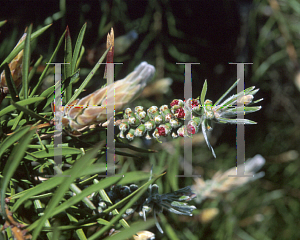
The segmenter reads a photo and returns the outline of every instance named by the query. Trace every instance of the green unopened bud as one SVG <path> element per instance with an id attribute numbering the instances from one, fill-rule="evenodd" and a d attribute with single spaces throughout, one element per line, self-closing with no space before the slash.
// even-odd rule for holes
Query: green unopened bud
<path id="1" fill-rule="evenodd" d="M 143 107 L 142 106 L 138 106 L 136 107 L 135 108 L 135 112 L 138 112 L 143 111 Z"/>
<path id="2" fill-rule="evenodd" d="M 145 111 L 141 111 L 136 114 L 139 119 L 143 122 L 148 121 L 149 120 L 149 116 L 147 115 Z"/>
<path id="3" fill-rule="evenodd" d="M 129 128 L 129 123 L 125 121 L 123 122 L 119 125 L 119 130 L 125 132 L 123 131 L 127 131 Z"/>
<path id="4" fill-rule="evenodd" d="M 128 121 L 130 125 L 136 126 L 140 124 L 140 120 L 136 117 L 132 116 L 133 117 L 129 117 Z"/>
<path id="5" fill-rule="evenodd" d="M 158 107 L 156 106 L 151 106 L 147 111 L 149 117 L 153 119 L 155 116 L 159 115 Z"/>
<path id="6" fill-rule="evenodd" d="M 130 129 L 128 133 L 126 134 L 126 138 L 131 141 L 134 139 L 134 135 L 135 131 L 134 129 Z"/>
<path id="7" fill-rule="evenodd" d="M 181 121 L 180 123 L 178 119 L 170 119 L 170 121 L 169 122 L 172 128 L 177 128 L 181 126 L 182 125 Z"/>
<path id="8" fill-rule="evenodd" d="M 160 115 L 158 115 L 154 117 L 154 120 L 156 124 L 160 124 L 163 120 L 163 117 Z"/>
<path id="9" fill-rule="evenodd" d="M 165 111 L 167 108 L 168 110 L 168 106 L 166 105 L 162 105 L 159 109 L 159 110 L 161 113 Z"/>
<path id="10" fill-rule="evenodd" d="M 139 137 L 143 136 L 146 130 L 145 126 L 142 124 L 140 125 L 135 129 L 135 133 L 133 134 L 137 137 Z"/>
<path id="11" fill-rule="evenodd" d="M 129 118 L 133 112 L 132 112 L 131 108 L 126 108 L 124 112 L 124 118 Z"/>
<path id="12" fill-rule="evenodd" d="M 156 126 L 155 122 L 152 120 L 149 121 L 144 124 L 147 131 L 149 131 L 153 130 Z"/>

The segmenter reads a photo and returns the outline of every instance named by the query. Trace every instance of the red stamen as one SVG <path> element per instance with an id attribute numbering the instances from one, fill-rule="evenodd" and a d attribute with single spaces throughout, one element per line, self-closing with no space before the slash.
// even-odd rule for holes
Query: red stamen
<path id="1" fill-rule="evenodd" d="M 158 133 L 160 136 L 166 136 L 165 128 L 163 127 L 157 127 Z"/>
<path id="2" fill-rule="evenodd" d="M 196 132 L 196 131 L 195 127 L 190 124 L 187 126 L 187 132 L 190 134 L 195 134 Z"/>
<path id="3" fill-rule="evenodd" d="M 185 115 L 184 110 L 183 108 L 178 108 L 180 109 L 177 109 L 175 113 L 177 114 L 177 118 L 184 118 Z"/>
<path id="4" fill-rule="evenodd" d="M 171 108 L 172 107 L 179 104 L 179 101 L 177 100 L 173 100 L 170 104 Z"/>

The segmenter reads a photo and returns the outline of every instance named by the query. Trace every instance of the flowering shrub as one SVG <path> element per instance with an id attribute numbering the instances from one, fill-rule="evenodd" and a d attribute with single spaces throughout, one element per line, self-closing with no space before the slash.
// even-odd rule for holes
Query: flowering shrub
<path id="1" fill-rule="evenodd" d="M 107 119 L 107 108 L 113 105 L 116 112 L 123 112 L 122 116 L 114 122 L 116 130 L 121 131 L 115 136 L 117 140 L 116 147 L 132 149 L 137 152 L 155 152 L 135 147 L 120 141 L 125 138 L 131 141 L 138 137 L 158 140 L 162 137 L 191 137 L 201 130 L 208 146 L 216 158 L 213 148 L 208 141 L 207 132 L 212 130 L 211 122 L 239 124 L 255 124 L 255 122 L 245 119 L 234 119 L 238 114 L 258 111 L 261 106 L 249 106 L 261 100 L 253 101 L 254 95 L 259 91 L 252 87 L 225 99 L 229 92 L 234 89 L 238 82 L 237 80 L 214 105 L 211 100 L 206 99 L 207 82 L 205 81 L 201 94 L 198 98 L 183 100 L 175 99 L 168 104 L 160 107 L 152 106 L 146 110 L 141 106 L 136 106 L 134 110 L 124 107 L 136 99 L 155 74 L 155 67 L 145 62 L 140 63 L 134 70 L 123 79 L 115 82 L 112 86 L 105 86 L 80 99 L 78 97 L 97 70 L 107 54 L 107 62 L 111 62 L 113 55 L 113 34 L 109 35 L 110 43 L 101 58 L 77 90 L 72 88 L 79 79 L 79 65 L 81 58 L 80 52 L 84 50 L 82 44 L 86 23 L 80 31 L 73 54 L 69 28 L 64 32 L 61 39 L 65 38 L 66 61 L 71 65 L 65 68 L 61 86 L 52 85 L 40 94 L 36 93 L 47 74 L 50 64 L 45 67 L 35 87 L 31 90 L 27 85 L 42 59 L 38 60 L 29 75 L 30 41 L 43 33 L 50 25 L 31 34 L 32 26 L 28 29 L 12 52 L 1 65 L 4 69 L 1 75 L 1 101 L 4 106 L 0 112 L 1 122 L 1 142 L 0 146 L 1 168 L 1 212 L 5 220 L 2 226 L 8 236 L 23 239 L 53 239 L 59 221 L 61 225 L 59 229 L 64 231 L 64 238 L 97 239 L 116 234 L 116 239 L 122 239 L 126 236 L 136 237 L 135 233 L 153 239 L 155 235 L 144 230 L 156 224 L 160 232 L 165 233 L 159 223 L 159 219 L 167 226 L 163 213 L 163 208 L 173 214 L 191 216 L 196 207 L 186 203 L 201 195 L 201 190 L 209 191 L 203 186 L 203 180 L 196 180 L 197 187 L 186 186 L 177 190 L 173 188 L 169 193 L 158 193 L 159 185 L 154 183 L 166 173 L 157 175 L 151 171 L 149 176 L 140 170 L 105 178 L 101 173 L 106 172 L 105 156 L 109 149 L 104 146 L 105 139 L 94 140 L 92 144 L 82 141 L 80 137 L 87 137 L 91 128 L 94 132 L 101 131 L 114 119 Z M 64 107 L 50 110 L 54 95 L 54 88 L 62 87 Z M 128 221 L 136 213 L 145 219 L 145 223 L 129 225 Z M 118 236 L 112 227 L 116 226 L 126 228 Z M 58 132 L 59 116 L 64 127 L 64 132 Z M 51 63 L 62 42 L 60 40 L 49 62 Z M 114 104 L 107 101 L 107 96 L 114 94 L 115 99 Z M 152 210 L 154 219 L 146 219 L 146 214 Z M 218 183 L 224 185 L 217 177 L 216 184 L 210 191 L 214 192 Z M 115 151 L 116 154 L 126 156 L 137 156 Z M 54 162 L 57 156 L 61 157 L 61 163 Z M 55 140 L 58 136 L 63 140 L 59 144 Z M 145 180 L 144 184 L 139 187 L 136 183 Z M 185 126 L 185 120 L 188 116 L 190 120 Z M 6 100 L 13 99 L 10 105 Z M 210 197 L 214 194 L 208 194 L 204 197 Z M 56 114 L 62 110 L 63 115 Z"/>

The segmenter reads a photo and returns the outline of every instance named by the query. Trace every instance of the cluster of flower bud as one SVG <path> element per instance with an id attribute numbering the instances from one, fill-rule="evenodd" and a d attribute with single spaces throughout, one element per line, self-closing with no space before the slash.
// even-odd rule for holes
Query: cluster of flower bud
<path id="1" fill-rule="evenodd" d="M 128 186 L 117 185 L 113 185 L 110 189 L 107 189 L 106 193 L 113 204 L 119 203 L 118 202 L 122 199 L 126 197 L 139 188 L 138 187 L 138 186 L 134 184 L 132 184 Z M 96 196 L 98 197 L 94 199 L 94 203 L 97 205 L 98 202 L 98 212 L 100 213 L 104 211 L 108 206 L 108 203 L 103 200 L 99 195 Z M 127 217 L 126 216 L 131 214 L 135 211 L 135 207 L 142 203 L 141 201 L 137 201 L 134 205 L 134 208 L 127 209 L 127 210 L 123 217 Z"/>
<path id="2" fill-rule="evenodd" d="M 203 111 L 201 108 L 200 102 L 196 99 L 190 99 L 186 102 L 179 99 L 175 99 L 170 104 L 171 109 L 167 105 L 163 105 L 159 108 L 156 106 L 152 106 L 145 111 L 142 106 L 137 106 L 134 110 L 127 108 L 124 113 L 123 119 L 119 126 L 120 134 L 118 135 L 122 138 L 126 138 L 131 141 L 136 137 L 140 137 L 145 135 L 145 139 L 151 139 L 151 136 L 156 139 L 160 138 L 161 136 L 165 137 L 171 135 L 173 138 L 189 136 L 198 132 L 201 121 L 201 115 Z M 191 113 L 193 114 L 192 118 L 185 127 L 184 121 Z"/>
<path id="3" fill-rule="evenodd" d="M 139 200 L 135 202 L 131 208 L 128 208 L 123 216 L 123 218 L 125 218 L 135 212 L 139 213 L 140 217 L 142 217 L 147 213 L 151 211 L 152 209 L 149 205 L 151 204 L 151 200 L 147 206 L 146 202 L 150 195 L 157 195 L 158 193 L 158 188 L 159 188 L 157 184 L 153 184 L 151 187 L 151 191 L 149 187 L 147 190 Z M 113 185 L 109 190 L 108 188 L 106 192 L 112 203 L 115 204 L 117 203 L 138 189 L 138 187 L 136 184 L 132 184 L 128 186 L 117 185 Z M 100 196 L 97 196 L 97 197 L 94 202 L 95 204 L 98 203 L 98 212 L 100 213 L 104 211 L 108 206 L 108 203 L 103 200 Z M 157 213 L 159 213 L 163 211 L 162 206 L 154 206 Z"/>
<path id="4" fill-rule="evenodd" d="M 186 202 L 192 200 L 196 195 L 192 192 L 191 187 L 186 187 L 172 193 L 163 194 L 159 194 L 159 186 L 156 184 L 152 184 L 142 196 L 142 197 L 131 206 L 131 208 L 127 209 L 123 216 L 124 218 L 136 212 L 145 219 L 146 213 L 153 211 L 156 213 L 161 213 L 165 207 L 169 211 L 177 214 L 190 215 L 195 208 L 194 206 L 189 206 Z M 132 184 L 128 186 L 114 185 L 109 189 L 106 190 L 107 195 L 110 199 L 113 205 L 117 203 L 138 189 L 138 185 Z M 109 203 L 105 202 L 98 194 L 93 200 L 94 204 L 98 205 L 98 212 L 101 213 L 107 208 Z"/>

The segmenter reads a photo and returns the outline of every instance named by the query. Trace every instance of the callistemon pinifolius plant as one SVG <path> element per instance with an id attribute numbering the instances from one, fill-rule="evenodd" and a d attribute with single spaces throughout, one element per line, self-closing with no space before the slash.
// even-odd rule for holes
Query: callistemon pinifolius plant
<path id="1" fill-rule="evenodd" d="M 237 119 L 236 116 L 241 113 L 246 114 L 260 110 L 262 106 L 250 106 L 253 104 L 260 102 L 262 99 L 253 102 L 254 95 L 259 91 L 253 86 L 248 88 L 224 100 L 224 98 L 238 85 L 239 79 L 213 104 L 211 100 L 205 99 L 207 88 L 207 83 L 205 80 L 202 91 L 201 97 L 184 101 L 180 99 L 174 99 L 169 105 L 163 105 L 160 107 L 152 106 L 146 110 L 141 106 L 136 106 L 133 111 L 131 108 L 126 108 L 124 112 L 123 118 L 114 123 L 120 129 L 119 138 L 126 138 L 131 141 L 136 137 L 140 137 L 144 136 L 147 139 L 165 137 L 170 135 L 174 138 L 181 137 L 190 137 L 195 134 L 201 129 L 208 147 L 210 148 L 214 157 L 216 157 L 213 149 L 208 140 L 207 132 L 212 130 L 211 121 L 223 124 L 227 123 L 236 124 L 256 124 L 256 122 L 246 119 Z M 106 107 L 111 103 L 107 103 L 107 86 L 106 86 L 79 100 L 78 99 L 71 103 L 71 107 L 65 108 L 62 124 L 72 130 L 80 131 L 92 124 L 105 122 L 107 115 Z M 143 61 L 133 72 L 123 79 L 115 82 L 113 87 L 108 91 L 115 91 L 115 111 L 117 112 L 123 109 L 125 105 L 133 101 L 138 97 L 147 83 L 153 76 L 155 72 L 155 67 Z M 190 120 L 187 125 L 184 125 L 184 120 L 188 115 Z M 107 122 L 102 125 L 107 125 Z"/>
<path id="2" fill-rule="evenodd" d="M 170 108 L 167 104 L 160 107 L 152 106 L 146 110 L 141 106 L 134 107 L 134 111 L 129 108 L 126 109 L 121 123 L 119 123 L 120 137 L 132 140 L 136 137 L 144 136 L 148 139 L 154 138 L 158 140 L 161 137 L 165 137 L 170 135 L 174 138 L 181 137 L 190 137 L 195 134 L 201 129 L 208 147 L 210 148 L 215 158 L 216 156 L 213 149 L 208 140 L 207 132 L 212 130 L 211 121 L 214 121 L 218 123 L 245 124 L 256 124 L 256 122 L 246 119 L 236 119 L 237 114 L 244 113 L 244 114 L 254 112 L 260 110 L 262 106 L 249 106 L 252 104 L 261 101 L 262 99 L 252 102 L 255 94 L 259 91 L 254 86 L 250 87 L 241 92 L 223 100 L 230 91 L 238 84 L 239 80 L 237 80 L 214 105 L 210 99 L 204 100 L 205 98 L 207 87 L 207 82 L 205 81 L 202 91 L 201 98 L 191 99 L 185 101 L 178 99 L 174 99 L 170 104 Z M 184 125 L 184 120 L 188 115 L 190 120 L 187 125 Z"/>
<path id="3" fill-rule="evenodd" d="M 45 227 L 51 226 L 47 219 L 54 220 L 60 216 L 55 215 L 51 208 L 57 210 L 56 205 L 63 210 L 56 212 L 67 213 L 68 206 L 74 205 L 72 209 L 81 220 L 88 221 L 99 214 L 101 224 L 105 223 L 102 231 L 109 227 L 103 218 L 113 218 L 113 214 L 128 201 L 136 202 L 127 209 L 120 209 L 125 217 L 136 211 L 146 220 L 146 213 L 152 211 L 155 219 L 157 214 L 164 208 L 172 213 L 191 216 L 195 207 L 185 203 L 201 193 L 204 188 L 200 181 L 194 195 L 190 187 L 185 187 L 174 192 L 165 194 L 159 194 L 158 187 L 150 177 L 150 186 L 143 195 L 135 196 L 145 190 L 142 185 L 138 190 L 136 184 L 120 186 L 116 185 L 109 188 L 106 195 L 104 189 L 117 182 L 109 178 L 103 180 L 99 173 L 100 165 L 90 165 L 96 161 L 95 155 L 102 157 L 103 151 L 98 154 L 100 145 L 86 151 L 82 148 L 78 154 L 78 149 L 70 147 L 64 147 L 63 160 L 69 162 L 64 166 L 68 175 L 78 179 L 83 178 L 78 183 L 86 188 L 91 195 L 83 198 L 83 194 L 71 178 L 43 178 L 38 175 L 48 171 L 52 173 L 53 159 L 57 145 L 53 143 L 53 132 L 47 132 L 40 137 L 37 130 L 28 126 L 5 135 L 0 148 L 0 155 L 2 162 L 6 161 L 1 183 L 3 191 L 10 191 L 10 188 L 21 192 L 14 194 L 14 190 L 2 195 L 2 213 L 7 203 L 14 205 L 11 212 L 22 215 L 23 211 L 17 211 L 21 204 L 32 197 L 38 214 L 46 206 L 40 220 L 45 220 Z M 212 130 L 211 121 L 221 123 L 254 124 L 255 122 L 244 119 L 233 119 L 237 114 L 255 112 L 261 108 L 257 106 L 251 107 L 250 104 L 260 101 L 252 102 L 254 94 L 258 91 L 251 87 L 224 100 L 228 93 L 236 86 L 237 82 L 214 104 L 209 100 L 205 100 L 207 85 L 205 80 L 201 96 L 195 99 L 188 99 L 186 102 L 176 98 L 168 105 L 164 105 L 160 107 L 153 106 L 146 110 L 141 106 L 135 107 L 133 111 L 127 107 L 124 113 L 123 117 L 115 122 L 115 126 L 120 130 L 119 137 L 132 140 L 136 137 L 144 136 L 148 139 L 165 137 L 169 135 L 173 137 L 190 137 L 201 129 L 208 145 L 214 154 L 213 150 L 208 141 L 206 132 Z M 143 61 L 127 77 L 114 83 L 113 88 L 106 86 L 83 98 L 74 101 L 64 108 L 63 123 L 66 130 L 79 133 L 95 124 L 107 125 L 107 107 L 113 103 L 116 112 L 122 111 L 125 106 L 136 99 L 149 81 L 154 77 L 155 67 Z M 22 50 L 8 65 L 12 77 L 1 74 L 0 87 L 6 95 L 11 88 L 9 84 L 12 81 L 17 89 L 21 85 L 22 76 L 23 52 Z M 35 221 L 36 215 L 31 219 L 26 216 L 32 224 L 30 231 L 34 229 L 34 239 L 38 236 L 43 225 Z M 39 119 L 48 122 L 39 128 L 54 126 L 31 110 L 36 108 L 27 108 L 28 119 Z M 28 104 L 34 98 L 42 99 L 47 96 L 47 104 L 53 100 L 50 93 L 53 89 L 43 91 L 42 98 L 34 95 L 35 89 L 33 89 L 31 99 L 25 100 Z M 91 170 L 97 171 L 94 177 L 94 184 L 98 184 L 99 196 L 96 193 L 94 185 L 88 186 L 91 179 L 85 179 Z M 20 172 L 25 172 L 30 180 L 43 182 L 36 185 L 31 183 L 26 177 L 20 179 L 18 174 L 12 176 L 18 165 Z M 232 186 L 231 182 L 224 182 L 222 178 L 216 178 L 215 184 L 210 188 L 212 193 L 220 184 Z M 114 103 L 108 102 L 106 97 L 113 94 L 106 91 L 114 91 L 115 98 Z M 42 204 L 37 194 L 41 194 L 47 192 Z M 185 127 L 184 121 L 187 116 L 192 118 Z M 17 187 L 7 185 L 12 178 Z M 51 191 L 55 187 L 59 187 L 58 191 L 53 195 Z M 54 166 L 58 173 L 63 173 L 59 166 Z M 127 223 L 121 220 L 121 226 L 129 227 Z M 65 187 L 71 190 L 62 196 Z M 24 34 L 18 44 L 25 40 L 26 34 Z M 2 113 L 11 111 L 10 105 Z M 76 220 L 71 214 L 70 224 Z M 67 31 L 66 40 L 70 38 L 69 30 Z M 76 98 L 78 92 L 67 100 Z M 75 205 L 82 200 L 84 204 L 80 203 L 80 208 Z M 10 114 L 10 122 L 16 114 Z M 161 228 L 156 220 L 157 228 L 162 232 Z M 19 226 L 17 222 L 17 234 L 20 234 Z M 72 62 L 77 62 L 77 58 L 73 57 Z M 8 125 L 4 119 L 2 126 Z M 77 75 L 74 67 L 73 77 Z M 106 208 L 110 203 L 115 206 Z M 26 35 L 31 36 L 31 29 Z M 36 168 L 27 169 L 38 164 Z M 25 55 L 31 51 L 23 51 Z M 204 189 L 208 191 L 208 183 Z M 98 177 L 102 180 L 96 183 Z M 22 111 L 26 110 L 17 105 Z M 97 204 L 98 209 L 92 204 Z M 41 76 L 39 83 L 43 80 Z M 76 233 L 80 235 L 77 228 Z M 26 91 L 30 91 L 23 86 Z"/>

